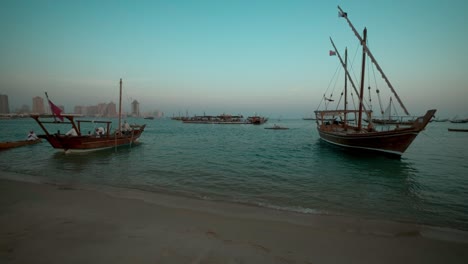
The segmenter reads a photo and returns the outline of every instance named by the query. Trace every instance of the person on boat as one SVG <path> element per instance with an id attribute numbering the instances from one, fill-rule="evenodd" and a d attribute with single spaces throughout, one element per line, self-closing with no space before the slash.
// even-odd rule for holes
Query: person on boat
<path id="1" fill-rule="evenodd" d="M 28 141 L 33 141 L 38 139 L 37 135 L 35 134 L 33 130 L 31 130 L 28 135 L 27 138 Z"/>
<path id="2" fill-rule="evenodd" d="M 73 128 L 71 129 L 64 135 L 69 136 L 77 136 L 78 135 L 75 129 Z"/>
<path id="3" fill-rule="evenodd" d="M 103 127 L 99 127 L 95 129 L 95 133 L 96 137 L 99 137 L 104 135 L 105 131 Z"/>
<path id="4" fill-rule="evenodd" d="M 125 120 L 123 124 L 122 123 L 122 128 L 121 128 L 123 133 L 126 134 L 132 130 L 132 129 L 129 124 L 128 124 L 126 120 Z"/>

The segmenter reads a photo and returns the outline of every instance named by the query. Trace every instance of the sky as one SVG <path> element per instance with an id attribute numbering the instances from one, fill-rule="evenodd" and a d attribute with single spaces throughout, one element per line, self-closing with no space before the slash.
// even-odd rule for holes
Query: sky
<path id="1" fill-rule="evenodd" d="M 214 115 L 224 113 L 250 115 L 255 113 L 269 117 L 298 118 L 311 115 L 318 107 L 325 91 L 329 91 L 339 64 L 337 57 L 329 55 L 331 36 L 341 53 L 348 46 L 349 60 L 357 77 L 360 73 L 360 58 L 359 43 L 344 19 L 338 17 L 337 5 L 341 6 L 359 32 L 367 26 L 369 47 L 411 114 L 419 115 L 435 107 L 440 117 L 468 117 L 468 71 L 465 64 L 468 60 L 467 0 L 438 1 L 428 0 L 354 0 L 333 1 L 327 0 L 291 1 L 269 0 L 215 0 L 91 1 L 3 0 L 0 9 L 0 94 L 9 95 L 10 111 L 32 102 L 32 96 L 43 96 L 46 91 L 55 104 L 64 105 L 67 113 L 76 105 L 95 105 L 102 102 L 118 102 L 119 90 L 119 79 L 123 78 L 123 96 L 124 110 L 129 112 L 131 100 L 138 100 L 142 112 L 159 110 L 170 116 L 181 113 Z M 371 80 L 380 91 L 388 90 L 384 85 Z"/>

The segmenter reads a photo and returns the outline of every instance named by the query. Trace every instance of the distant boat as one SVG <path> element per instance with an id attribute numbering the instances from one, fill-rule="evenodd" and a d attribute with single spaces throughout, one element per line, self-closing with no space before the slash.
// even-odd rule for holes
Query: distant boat
<path id="1" fill-rule="evenodd" d="M 205 124 L 248 124 L 248 122 L 244 119 L 242 115 L 235 115 L 224 114 L 216 116 L 206 115 L 200 116 L 196 116 L 189 118 L 182 119 L 183 124 L 184 123 Z"/>
<path id="2" fill-rule="evenodd" d="M 41 138 L 36 140 L 26 140 L 14 141 L 0 142 L 0 150 L 5 150 L 18 147 L 29 145 L 37 144 L 42 142 Z"/>
<path id="3" fill-rule="evenodd" d="M 468 119 L 453 119 L 455 120 L 450 120 L 451 123 L 468 123 Z"/>
<path id="4" fill-rule="evenodd" d="M 156 118 L 152 116 L 146 116 L 148 117 L 144 117 L 144 119 L 153 120 Z"/>
<path id="5" fill-rule="evenodd" d="M 279 130 L 287 130 L 290 128 L 286 127 L 285 127 L 274 124 L 274 126 L 270 127 L 265 127 L 264 129 Z"/>
<path id="6" fill-rule="evenodd" d="M 448 128 L 448 131 L 455 132 L 468 132 L 468 129 L 462 129 Z"/>
<path id="7" fill-rule="evenodd" d="M 110 132 L 112 121 L 78 120 L 74 119 L 78 116 L 69 114 L 64 115 L 60 115 L 60 117 L 68 120 L 64 122 L 56 121 L 57 115 L 30 115 L 37 122 L 44 132 L 44 135 L 38 135 L 38 137 L 46 139 L 50 143 L 53 148 L 63 151 L 67 153 L 74 152 L 85 152 L 111 148 L 127 145 L 131 145 L 137 142 L 144 130 L 146 125 L 129 125 L 121 126 L 121 105 L 122 83 L 122 79 L 120 79 L 120 92 L 119 115 L 119 123 L 118 127 L 114 132 Z M 68 135 L 60 133 L 53 133 L 46 128 L 46 124 L 55 124 L 71 126 L 74 130 L 75 135 Z M 86 123 L 103 124 L 106 128 L 100 133 L 92 135 L 83 133 L 81 126 L 82 123 Z"/>
<path id="8" fill-rule="evenodd" d="M 248 123 L 250 123 L 256 125 L 260 125 L 266 123 L 268 120 L 268 118 L 263 117 L 256 115 L 252 116 L 249 116 L 247 119 Z"/>
<path id="9" fill-rule="evenodd" d="M 372 118 L 372 123 L 382 125 L 410 125 L 414 123 L 414 118 L 410 117 L 410 119 L 402 117 L 392 115 L 392 108 L 394 108 L 392 97 L 390 97 L 389 103 L 387 107 L 383 113 L 381 118 Z"/>
<path id="10" fill-rule="evenodd" d="M 443 119 L 435 118 L 430 121 L 433 122 L 431 121 L 435 122 L 446 122 L 450 120 L 447 118 Z"/>
<path id="11" fill-rule="evenodd" d="M 348 18 L 348 15 L 338 6 L 339 12 L 339 16 L 345 19 L 358 39 L 363 48 L 363 55 L 361 72 L 360 91 L 357 90 L 347 68 L 347 50 L 345 53 L 345 60 L 343 61 L 332 39 L 330 38 L 331 43 L 334 49 L 330 54 L 337 55 L 345 72 L 344 98 L 343 103 L 344 107 L 341 109 L 337 108 L 334 110 L 319 110 L 315 111 L 317 122 L 317 128 L 320 138 L 325 141 L 332 144 L 352 149 L 356 151 L 365 150 L 374 151 L 392 155 L 398 157 L 402 155 L 419 133 L 423 130 L 434 115 L 437 110 L 428 110 L 424 116 L 416 118 L 408 127 L 400 127 L 397 125 L 393 128 L 387 128 L 384 130 L 378 130 L 370 121 L 367 126 L 362 126 L 363 114 L 367 115 L 368 119 L 372 121 L 372 111 L 365 108 L 363 96 L 364 94 L 365 69 L 366 55 L 372 61 L 384 79 L 395 96 L 407 116 L 409 114 L 390 82 L 371 53 L 367 44 L 367 29 L 364 28 L 363 37 L 358 33 Z M 348 79 L 351 84 L 356 94 L 359 98 L 357 110 L 351 110 L 347 108 L 348 97 L 347 84 Z M 348 115 L 356 116 L 357 121 L 357 125 L 349 122 Z M 337 120 L 332 122 L 328 120 L 339 116 L 341 120 Z M 333 100 L 324 96 L 324 100 L 328 102 L 333 102 Z"/>

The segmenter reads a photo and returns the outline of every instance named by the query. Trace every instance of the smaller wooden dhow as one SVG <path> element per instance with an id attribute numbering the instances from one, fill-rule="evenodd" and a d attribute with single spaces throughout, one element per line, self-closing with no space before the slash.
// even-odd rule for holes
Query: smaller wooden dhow
<path id="1" fill-rule="evenodd" d="M 54 148 L 68 153 L 93 151 L 117 147 L 127 145 L 131 145 L 137 142 L 144 130 L 146 125 L 129 125 L 129 128 L 125 129 L 117 129 L 113 132 L 111 132 L 111 127 L 112 121 L 86 120 L 76 120 L 79 116 L 69 114 L 61 115 L 64 119 L 63 122 L 55 120 L 53 115 L 30 115 L 37 122 L 44 132 L 46 134 L 38 135 L 39 138 L 46 139 L 50 144 Z M 71 134 L 67 133 L 62 133 L 60 129 L 55 132 L 50 131 L 45 127 L 51 124 L 60 125 L 64 127 L 66 132 L 70 128 L 75 132 Z M 83 123 L 92 123 L 99 126 L 103 129 L 98 132 L 85 131 L 81 128 Z"/>
<path id="2" fill-rule="evenodd" d="M 41 127 L 45 134 L 37 136 L 47 140 L 53 148 L 64 151 L 65 153 L 78 152 L 86 152 L 112 148 L 128 145 L 131 146 L 138 141 L 146 126 L 147 125 L 130 125 L 127 123 L 121 124 L 122 108 L 122 79 L 120 79 L 120 89 L 119 112 L 118 126 L 112 133 L 111 130 L 112 121 L 90 120 L 76 120 L 81 115 L 65 114 L 61 114 L 61 110 L 48 99 L 53 115 L 30 115 Z M 82 123 L 92 123 L 98 126 L 93 134 L 91 131 L 86 132 L 82 127 Z M 65 131 L 70 130 L 63 135 L 58 128 L 57 132 L 53 132 L 46 127 L 47 124 L 57 129 L 57 125 L 63 126 L 64 125 L 68 126 Z"/>
<path id="3" fill-rule="evenodd" d="M 0 151 L 9 149 L 19 147 L 30 145 L 35 145 L 33 144 L 41 143 L 42 141 L 41 139 L 37 139 L 35 140 L 24 140 L 16 141 L 0 142 Z"/>

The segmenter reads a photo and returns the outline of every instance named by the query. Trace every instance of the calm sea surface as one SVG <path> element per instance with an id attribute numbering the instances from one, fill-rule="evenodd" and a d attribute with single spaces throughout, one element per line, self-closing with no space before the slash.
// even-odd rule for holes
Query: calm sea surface
<path id="1" fill-rule="evenodd" d="M 128 119 L 129 123 L 146 123 L 147 127 L 137 146 L 80 154 L 65 154 L 55 151 L 47 142 L 0 152 L 0 172 L 17 172 L 41 182 L 64 184 L 93 184 L 145 190 L 206 199 L 227 201 L 308 213 L 325 214 L 354 215 L 382 219 L 412 222 L 468 230 L 468 133 L 446 131 L 448 127 L 468 128 L 468 124 L 432 123 L 420 134 L 400 160 L 372 155 L 363 156 L 347 153 L 320 140 L 313 121 L 301 120 L 271 120 L 263 126 L 243 125 L 218 125 L 186 124 L 171 120 L 156 120 Z M 31 128 L 41 134 L 41 130 L 33 119 L 0 120 L 0 141 L 24 139 Z M 289 130 L 265 130 L 274 123 L 288 126 Z M 60 129 L 66 133 L 67 127 Z"/>

